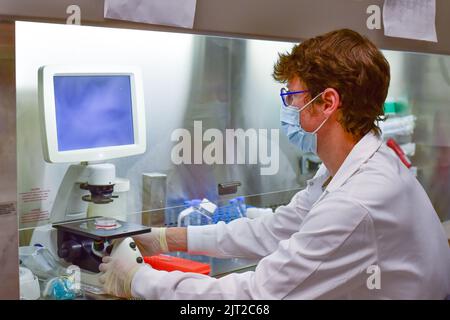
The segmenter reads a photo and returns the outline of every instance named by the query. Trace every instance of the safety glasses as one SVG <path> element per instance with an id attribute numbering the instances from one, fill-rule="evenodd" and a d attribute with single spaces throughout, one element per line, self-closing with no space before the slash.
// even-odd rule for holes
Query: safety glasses
<path id="1" fill-rule="evenodd" d="M 281 88 L 280 95 L 280 96 L 285 107 L 293 106 L 293 104 L 294 98 L 296 94 L 301 94 L 309 91 L 310 90 L 293 91 L 289 91 L 285 88 Z"/>

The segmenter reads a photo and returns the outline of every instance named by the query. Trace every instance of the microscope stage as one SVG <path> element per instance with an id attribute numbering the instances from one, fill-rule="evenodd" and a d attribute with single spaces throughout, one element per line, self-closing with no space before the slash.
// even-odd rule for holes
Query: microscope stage
<path id="1" fill-rule="evenodd" d="M 99 227 L 95 220 L 102 217 L 94 217 L 92 218 L 85 219 L 52 225 L 58 230 L 86 237 L 95 240 L 109 240 L 131 236 L 150 232 L 151 228 L 147 226 L 127 222 L 119 220 L 116 220 L 117 224 L 117 227 L 112 229 L 107 229 Z"/>

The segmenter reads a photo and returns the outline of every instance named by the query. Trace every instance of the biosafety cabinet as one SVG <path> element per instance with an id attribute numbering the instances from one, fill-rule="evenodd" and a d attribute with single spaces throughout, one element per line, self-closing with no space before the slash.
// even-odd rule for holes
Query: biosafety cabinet
<path id="1" fill-rule="evenodd" d="M 442 221 L 450 220 L 450 48 L 449 20 L 450 2 L 437 0 L 437 43 L 385 37 L 382 30 L 367 30 L 367 7 L 371 4 L 383 5 L 383 1 L 283 1 L 235 1 L 197 0 L 194 27 L 190 29 L 104 19 L 102 1 L 41 1 L 39 6 L 33 1 L 1 1 L 0 5 L 0 110 L 1 154 L 0 171 L 0 299 L 19 299 L 19 270 L 18 247 L 29 245 L 36 230 L 52 222 L 52 214 L 61 216 L 61 208 L 76 207 L 69 199 L 60 208 L 61 199 L 73 190 L 63 183 L 72 177 L 79 188 L 83 181 L 70 175 L 83 176 L 88 165 L 108 162 L 108 167 L 90 167 L 95 174 L 76 199 L 93 196 L 100 202 L 109 197 L 122 214 L 121 219 L 144 228 L 129 230 L 131 234 L 152 226 L 177 226 L 180 213 L 198 199 L 213 203 L 221 213 L 214 222 L 234 219 L 232 207 L 241 195 L 247 207 L 275 208 L 288 202 L 293 195 L 303 188 L 320 163 L 318 159 L 293 149 L 279 132 L 279 86 L 270 76 L 279 52 L 289 51 L 295 43 L 330 30 L 347 27 L 367 35 L 381 48 L 391 66 L 391 83 L 385 107 L 387 119 L 382 125 L 384 139 L 403 156 L 402 160 L 423 185 Z M 73 80 L 74 71 L 85 77 L 83 98 L 95 87 L 101 87 L 118 99 L 139 102 L 142 116 L 112 125 L 114 110 L 78 118 L 81 125 L 93 135 L 108 132 L 109 139 L 103 146 L 121 145 L 120 139 L 145 139 L 145 147 L 134 153 L 102 159 L 75 159 L 81 167 L 72 168 L 73 158 L 62 161 L 49 161 L 43 131 L 52 129 L 43 125 L 42 67 L 54 65 L 64 69 L 48 69 L 61 77 L 58 86 L 51 90 L 58 100 L 57 92 Z M 66 7 L 76 3 L 81 9 L 81 26 L 66 25 Z M 216 267 L 216 273 L 228 272 L 251 265 L 250 261 L 232 261 Z M 95 187 L 96 178 L 106 180 L 113 174 L 116 191 Z M 89 208 L 92 217 L 106 210 L 103 203 Z M 132 66 L 139 76 L 122 77 L 132 72 L 122 66 Z M 55 120 L 67 125 L 62 115 L 52 115 Z M 142 124 L 139 137 L 135 128 L 138 122 Z M 97 80 L 109 72 L 101 86 Z M 103 94 L 96 103 L 104 104 Z M 119 93 L 124 88 L 129 88 L 129 93 Z M 66 148 L 70 148 L 72 141 L 67 141 Z"/>

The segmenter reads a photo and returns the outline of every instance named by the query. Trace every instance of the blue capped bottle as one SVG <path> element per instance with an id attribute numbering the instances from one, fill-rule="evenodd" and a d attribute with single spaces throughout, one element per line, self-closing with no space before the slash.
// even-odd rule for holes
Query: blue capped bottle
<path id="1" fill-rule="evenodd" d="M 240 213 L 241 217 L 246 217 L 246 210 L 247 210 L 245 201 L 245 197 L 241 196 L 240 196 L 236 198 L 238 205 L 239 210 L 240 208 Z"/>
<path id="2" fill-rule="evenodd" d="M 234 199 L 229 200 L 230 208 L 230 220 L 238 219 L 239 218 L 243 217 L 243 215 L 240 208 L 238 200 L 236 198 Z"/>
<path id="3" fill-rule="evenodd" d="M 202 200 L 198 199 L 193 199 L 193 200 L 185 202 L 189 207 L 181 212 L 178 218 L 178 226 L 182 227 L 186 227 L 190 225 L 194 225 L 198 226 L 201 225 L 212 224 L 213 221 L 212 217 L 217 208 L 217 206 L 206 199 Z"/>

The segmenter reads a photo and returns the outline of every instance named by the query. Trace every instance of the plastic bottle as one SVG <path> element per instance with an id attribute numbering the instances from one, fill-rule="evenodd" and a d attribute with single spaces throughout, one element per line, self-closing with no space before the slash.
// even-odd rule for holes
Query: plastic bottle
<path id="1" fill-rule="evenodd" d="M 191 213 L 193 209 L 191 205 L 191 201 L 185 199 L 184 204 L 185 209 L 183 210 L 178 214 L 177 221 L 176 225 L 179 227 L 185 227 L 189 225 L 190 225 L 190 213 Z"/>
<path id="2" fill-rule="evenodd" d="M 201 223 L 202 225 L 207 224 L 212 224 L 213 220 L 214 213 L 215 213 L 217 209 L 217 205 L 216 205 L 207 199 L 205 197 L 196 207 L 196 209 L 200 212 L 201 216 Z"/>
<path id="3" fill-rule="evenodd" d="M 245 197 L 241 196 L 237 197 L 236 199 L 238 203 L 238 206 L 240 210 L 241 217 L 245 217 L 247 216 L 246 213 L 247 209 L 245 201 Z"/>
<path id="4" fill-rule="evenodd" d="M 190 205 L 190 201 L 186 200 L 183 198 L 170 198 L 172 199 L 168 199 L 166 203 L 166 208 L 162 211 L 164 211 L 164 223 L 166 227 L 176 227 L 177 223 L 178 217 L 181 211 L 188 208 Z"/>
<path id="5" fill-rule="evenodd" d="M 186 209 L 190 208 L 192 205 L 190 200 L 186 200 L 183 202 Z M 186 226 L 190 224 L 189 221 L 190 223 L 190 218 L 188 215 L 185 219 L 185 224 Z"/>
<path id="6" fill-rule="evenodd" d="M 190 221 L 191 225 L 202 225 L 202 215 L 200 205 L 202 201 L 199 199 L 194 199 L 191 201 L 191 205 L 195 210 L 194 212 L 190 214 Z"/>
<path id="7" fill-rule="evenodd" d="M 198 199 L 193 199 L 184 203 L 190 206 L 179 214 L 177 226 L 183 227 L 181 226 L 197 225 L 212 224 L 212 216 L 217 208 L 217 206 L 206 199 L 202 200 Z"/>
<path id="8" fill-rule="evenodd" d="M 231 220 L 238 219 L 236 218 L 241 218 L 242 216 L 241 210 L 239 206 L 238 200 L 236 198 L 234 199 L 229 200 L 230 208 L 230 216 Z"/>

